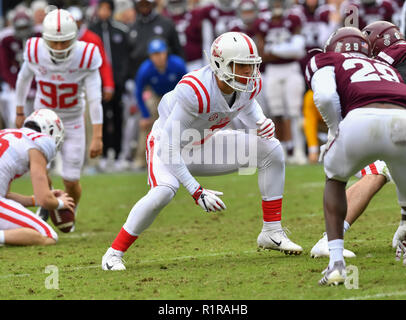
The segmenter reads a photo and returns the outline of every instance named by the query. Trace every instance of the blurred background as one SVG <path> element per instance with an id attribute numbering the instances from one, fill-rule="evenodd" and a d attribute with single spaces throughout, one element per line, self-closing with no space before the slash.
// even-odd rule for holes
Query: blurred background
<path id="1" fill-rule="evenodd" d="M 182 76 L 186 73 L 200 68 L 208 63 L 205 53 L 209 54 L 212 41 L 220 34 L 229 31 L 244 32 L 254 39 L 263 60 L 261 69 L 263 81 L 262 92 L 257 98 L 267 116 L 272 118 L 276 126 L 276 135 L 284 147 L 287 164 L 301 165 L 318 162 L 319 147 L 326 139 L 326 128 L 313 102 L 313 97 L 304 80 L 305 67 L 310 58 L 321 51 L 330 34 L 340 27 L 352 25 L 361 29 L 372 21 L 383 20 L 394 22 L 405 34 L 405 5 L 403 0 L 238 0 L 64 0 L 46 1 L 0 0 L 0 128 L 15 127 L 15 85 L 22 58 L 25 42 L 29 37 L 41 35 L 42 22 L 51 5 L 69 10 L 79 26 L 78 39 L 96 43 L 102 52 L 103 64 L 100 70 L 103 86 L 104 134 L 104 155 L 96 160 L 87 159 L 83 174 L 96 174 L 100 172 L 142 172 L 146 170 L 145 153 L 145 138 L 158 116 L 157 107 L 162 96 L 173 89 Z M 31 110 L 36 87 L 33 83 L 26 108 L 27 112 Z M 54 170 L 60 170 L 57 160 Z"/>

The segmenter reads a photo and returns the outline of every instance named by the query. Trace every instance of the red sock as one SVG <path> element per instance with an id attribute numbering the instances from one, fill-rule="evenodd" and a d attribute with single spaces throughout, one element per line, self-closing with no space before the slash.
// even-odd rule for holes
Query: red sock
<path id="1" fill-rule="evenodd" d="M 121 228 L 121 229 L 111 246 L 113 249 L 124 252 L 128 250 L 128 249 L 132 244 L 138 237 L 139 236 L 133 236 L 128 233 L 124 228 Z"/>
<path id="2" fill-rule="evenodd" d="M 279 221 L 281 220 L 282 202 L 282 198 L 280 198 L 280 199 L 268 201 L 262 201 L 263 217 L 263 221 L 266 222 L 270 222 Z"/>

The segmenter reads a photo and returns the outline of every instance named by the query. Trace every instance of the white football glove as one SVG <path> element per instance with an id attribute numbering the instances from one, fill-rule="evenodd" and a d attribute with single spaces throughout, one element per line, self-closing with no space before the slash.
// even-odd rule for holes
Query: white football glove
<path id="1" fill-rule="evenodd" d="M 268 118 L 265 119 L 256 123 L 258 127 L 257 131 L 257 135 L 261 137 L 266 139 L 270 139 L 274 136 L 275 130 L 275 126 L 272 120 Z"/>
<path id="2" fill-rule="evenodd" d="M 217 196 L 220 196 L 224 194 L 222 192 L 206 189 L 205 189 L 200 186 L 197 190 L 192 196 L 195 200 L 196 204 L 200 205 L 206 212 L 210 212 L 221 211 L 226 209 L 226 207 L 222 200 Z"/>

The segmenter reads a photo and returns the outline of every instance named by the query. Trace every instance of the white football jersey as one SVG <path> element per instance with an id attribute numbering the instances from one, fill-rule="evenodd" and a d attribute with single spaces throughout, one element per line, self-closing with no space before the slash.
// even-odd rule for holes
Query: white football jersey
<path id="1" fill-rule="evenodd" d="M 194 145 L 203 143 L 213 135 L 215 131 L 222 129 L 229 125 L 232 120 L 238 116 L 243 120 L 250 118 L 250 122 L 254 124 L 248 127 L 255 129 L 255 121 L 265 118 L 261 109 L 255 98 L 260 92 L 262 88 L 262 79 L 258 80 L 252 93 L 236 91 L 236 97 L 234 102 L 230 107 L 221 92 L 217 84 L 215 76 L 209 65 L 198 70 L 188 73 L 182 79 L 177 85 L 174 90 L 164 95 L 158 108 L 159 118 L 153 129 L 163 128 L 167 119 L 177 102 L 180 102 L 186 111 L 196 116 L 196 120 L 192 123 L 193 129 L 198 131 L 203 139 L 194 142 Z"/>
<path id="2" fill-rule="evenodd" d="M 56 112 L 60 117 L 61 121 L 80 117 L 84 113 L 85 107 L 85 92 L 83 83 L 86 76 L 92 71 L 99 69 L 102 63 L 102 59 L 98 47 L 94 44 L 77 40 L 68 59 L 61 63 L 56 63 L 51 59 L 51 55 L 47 49 L 43 39 L 38 37 L 34 37 L 27 40 L 24 55 L 24 61 L 28 63 L 28 67 L 34 73 L 37 84 L 37 92 L 34 104 L 34 109 L 49 108 Z"/>
<path id="3" fill-rule="evenodd" d="M 20 129 L 6 129 L 0 131 L 0 197 L 4 197 L 8 190 L 10 182 L 29 171 L 29 149 L 36 149 L 42 152 L 46 158 L 47 162 L 49 162 L 56 156 L 56 147 L 54 141 L 49 136 L 27 128 Z"/>

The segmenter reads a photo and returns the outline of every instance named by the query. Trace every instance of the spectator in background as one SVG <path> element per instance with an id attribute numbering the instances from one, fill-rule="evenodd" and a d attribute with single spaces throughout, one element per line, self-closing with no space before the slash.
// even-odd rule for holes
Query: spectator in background
<path id="1" fill-rule="evenodd" d="M 303 110 L 304 121 L 303 122 L 303 128 L 306 140 L 308 151 L 308 159 L 309 163 L 314 164 L 318 163 L 319 157 L 319 137 L 324 132 L 323 143 L 327 142 L 327 128 L 323 120 L 319 111 L 314 103 L 312 90 L 308 90 L 304 95 Z"/>
<path id="2" fill-rule="evenodd" d="M 258 49 L 265 65 L 265 85 L 264 90 L 266 93 L 271 115 L 275 121 L 276 135 L 282 144 L 286 155 L 287 163 L 303 165 L 307 160 L 305 153 L 305 141 L 302 129 L 302 101 L 305 88 L 305 83 L 299 61 L 305 54 L 305 39 L 301 33 L 302 24 L 303 24 L 302 14 L 297 10 L 293 10 L 290 1 L 275 0 L 270 2 L 271 18 L 266 20 L 260 24 L 259 29 L 260 31 L 257 36 L 258 42 Z"/>
<path id="3" fill-rule="evenodd" d="M 363 29 L 367 25 L 375 21 L 381 20 L 391 22 L 394 14 L 396 6 L 395 3 L 390 0 L 347 0 L 341 3 L 342 16 L 346 16 L 345 10 L 351 6 L 356 6 L 358 9 L 358 21 L 359 25 L 354 26 Z M 350 10 L 346 14 L 351 14 Z"/>
<path id="4" fill-rule="evenodd" d="M 34 27 L 37 32 L 41 32 L 42 30 L 42 23 L 45 17 L 46 13 L 46 9 L 48 5 L 48 2 L 44 0 L 36 0 L 31 3 L 30 10 L 31 8 L 34 23 Z"/>
<path id="5" fill-rule="evenodd" d="M 130 35 L 130 40 L 133 47 L 131 55 L 130 71 L 133 78 L 136 74 L 139 67 L 148 57 L 148 45 L 151 39 L 155 37 L 159 37 L 165 40 L 168 45 L 168 53 L 184 57 L 184 53 L 173 21 L 157 13 L 155 9 L 156 4 L 156 0 L 135 0 L 137 16 L 135 23 L 131 26 Z"/>
<path id="6" fill-rule="evenodd" d="M 151 129 L 154 122 L 158 117 L 158 106 L 162 96 L 168 92 L 173 90 L 177 84 L 187 72 L 185 62 L 181 57 L 174 55 L 168 55 L 168 50 L 167 45 L 163 39 L 154 39 L 149 43 L 148 50 L 149 58 L 141 64 L 136 76 L 136 84 L 135 95 L 142 117 L 139 122 L 139 131 L 138 144 L 135 163 L 136 169 L 141 169 L 146 168 L 145 147 L 145 142 L 148 134 Z M 146 87 L 150 87 L 150 95 L 147 101 L 144 101 L 145 97 L 144 90 Z"/>
<path id="7" fill-rule="evenodd" d="M 2 116 L 5 123 L 6 127 L 11 128 L 15 127 L 16 102 L 15 95 L 17 76 L 23 62 L 23 48 L 27 39 L 34 36 L 41 36 L 41 34 L 34 31 L 32 18 L 27 12 L 29 11 L 24 7 L 17 8 L 12 17 L 12 32 L 4 37 L 0 43 L 0 72 L 1 76 L 4 81 L 3 88 L 3 96 L 6 95 L 4 103 L 2 107 Z M 28 95 L 27 104 L 24 106 L 26 115 L 32 113 L 33 109 L 33 103 L 35 95 L 35 85 L 34 82 Z"/>
<path id="8" fill-rule="evenodd" d="M 166 10 L 164 10 L 163 14 L 171 19 L 175 24 L 178 34 L 180 43 L 184 50 L 187 67 L 188 72 L 204 67 L 205 63 L 203 56 L 203 40 L 202 23 L 204 18 L 202 9 L 199 8 L 188 10 L 187 0 L 167 0 Z"/>
<path id="9" fill-rule="evenodd" d="M 98 47 L 102 58 L 102 64 L 99 69 L 102 82 L 102 96 L 104 102 L 109 102 L 113 97 L 115 87 L 112 66 L 106 54 L 102 40 L 97 34 L 88 29 L 85 19 L 83 10 L 76 6 L 72 6 L 67 9 L 75 20 L 78 28 L 78 40 L 93 43 Z M 84 169 L 86 174 L 94 174 L 97 170 L 97 166 L 98 160 L 89 158 L 89 153 L 86 153 L 86 157 L 85 162 L 86 166 Z M 89 150 L 91 133 L 91 122 L 88 108 L 86 111 L 86 137 L 88 138 L 86 141 L 86 148 Z"/>
<path id="10" fill-rule="evenodd" d="M 131 0 L 118 0 L 115 2 L 114 19 L 114 20 L 122 23 L 128 26 L 132 25 L 135 22 L 136 18 L 136 13 L 134 5 L 134 2 Z"/>
<path id="11" fill-rule="evenodd" d="M 401 9 L 400 18 L 400 24 L 399 26 L 401 33 L 405 35 L 406 33 L 406 1 Z"/>
<path id="12" fill-rule="evenodd" d="M 104 120 L 103 131 L 104 146 L 102 159 L 98 162 L 101 170 L 105 170 L 108 163 L 108 152 L 111 148 L 114 152 L 114 158 L 116 162 L 121 151 L 122 125 L 123 120 L 122 115 L 123 110 L 122 103 L 122 96 L 125 82 L 128 78 L 129 62 L 129 53 L 131 50 L 127 36 L 129 31 L 128 27 L 123 24 L 111 19 L 115 8 L 113 0 L 100 0 L 97 7 L 95 23 L 89 26 L 89 29 L 96 33 L 102 40 L 108 58 L 112 65 L 115 87 L 113 98 L 109 101 L 103 101 Z"/>
<path id="13" fill-rule="evenodd" d="M 114 171 L 124 171 L 129 169 L 130 162 L 133 158 L 138 127 L 138 115 L 136 101 L 133 92 L 134 92 L 135 82 L 133 79 L 128 79 L 125 84 L 122 96 L 123 114 L 121 152 L 119 156 L 119 160 L 114 167 Z M 119 22 L 129 27 L 136 21 L 136 15 L 134 1 L 130 0 L 115 0 L 114 20 Z"/>
<path id="14" fill-rule="evenodd" d="M 67 9 L 71 14 L 75 20 L 78 27 L 78 40 L 96 44 L 99 49 L 102 59 L 102 64 L 100 68 L 100 74 L 102 79 L 103 95 L 103 100 L 107 102 L 111 100 L 114 94 L 114 82 L 113 71 L 111 66 L 110 61 L 106 54 L 104 47 L 103 42 L 99 36 L 88 28 L 84 20 L 83 10 L 76 6 L 72 6 Z"/>

